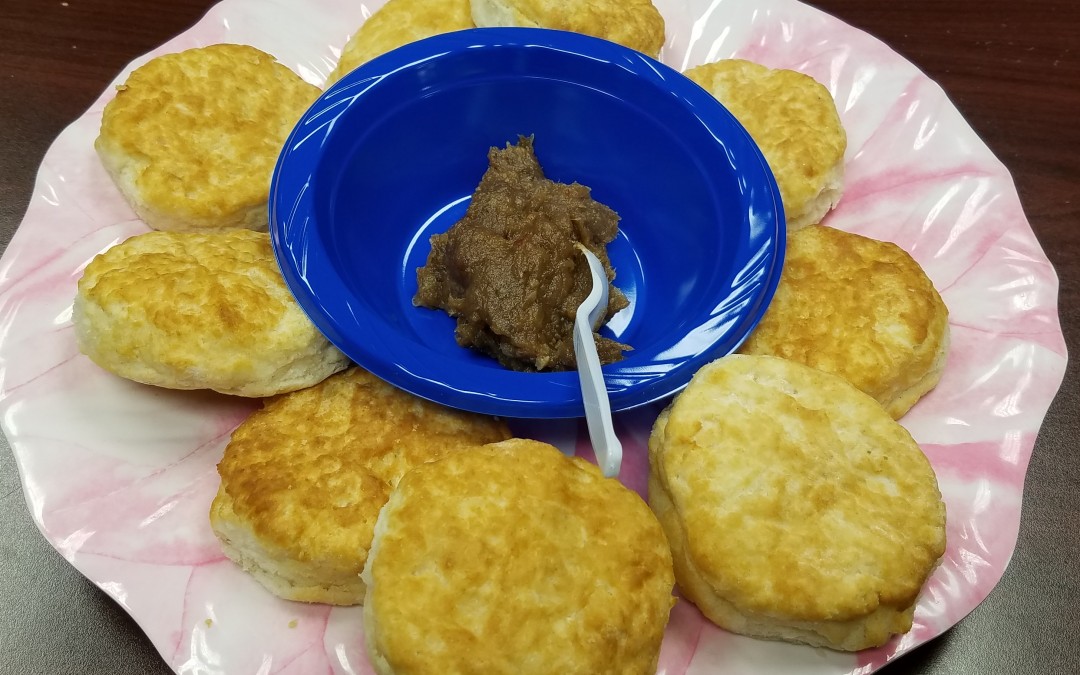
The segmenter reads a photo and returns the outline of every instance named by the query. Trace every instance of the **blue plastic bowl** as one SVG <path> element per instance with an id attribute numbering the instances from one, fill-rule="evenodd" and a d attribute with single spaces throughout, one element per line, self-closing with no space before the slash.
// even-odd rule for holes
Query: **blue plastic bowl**
<path id="1" fill-rule="evenodd" d="M 444 231 L 460 219 L 487 165 L 487 150 L 533 134 L 537 156 L 548 178 L 591 186 L 593 197 L 620 214 L 620 235 L 609 247 L 616 281 L 631 302 L 603 331 L 633 347 L 622 361 L 604 367 L 612 410 L 628 409 L 667 397 L 684 387 L 699 367 L 736 349 L 764 313 L 780 276 L 786 230 L 778 190 L 763 156 L 740 124 L 709 94 L 676 71 L 631 49 L 584 35 L 543 29 L 485 28 L 446 34 L 412 43 L 366 63 L 330 87 L 301 118 L 286 143 L 272 178 L 269 222 L 275 251 L 287 284 L 318 328 L 354 362 L 408 392 L 457 408 L 512 417 L 576 417 L 584 414 L 576 372 L 520 373 L 455 343 L 453 320 L 442 311 L 415 307 L 416 269 L 426 263 L 430 235 Z"/>

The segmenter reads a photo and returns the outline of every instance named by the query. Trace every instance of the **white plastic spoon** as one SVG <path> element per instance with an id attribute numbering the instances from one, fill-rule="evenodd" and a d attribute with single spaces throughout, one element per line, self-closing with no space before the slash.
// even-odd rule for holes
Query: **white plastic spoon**
<path id="1" fill-rule="evenodd" d="M 606 387 L 593 335 L 593 328 L 607 308 L 609 283 L 602 265 L 596 256 L 583 245 L 577 244 L 589 263 L 592 279 L 592 287 L 590 293 L 577 309 L 574 330 L 574 349 L 590 438 L 598 464 L 605 476 L 616 477 L 619 473 L 622 457 L 621 443 L 614 432 Z"/>

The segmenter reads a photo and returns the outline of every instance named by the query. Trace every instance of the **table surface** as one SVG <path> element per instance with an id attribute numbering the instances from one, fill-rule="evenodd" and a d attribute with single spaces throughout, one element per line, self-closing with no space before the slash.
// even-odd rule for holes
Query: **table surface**
<path id="1" fill-rule="evenodd" d="M 1070 353 L 1080 353 L 1080 104 L 1080 3 L 1006 0 L 829 0 L 811 3 L 882 39 L 941 85 L 968 122 L 1012 173 L 1028 219 L 1059 275 L 1061 321 Z M 1080 463 L 1074 455 L 1080 436 L 1080 375 L 1074 358 L 1038 438 L 1027 475 L 1019 540 L 1010 566 L 991 595 L 956 627 L 885 669 L 886 673 L 1080 673 Z M 0 14 L 0 238 L 5 246 L 24 215 L 39 164 L 49 144 L 64 127 L 80 115 L 129 61 L 196 23 L 212 3 L 205 0 L 173 0 L 162 4 L 121 0 L 21 2 L 4 0 Z M 135 623 L 111 599 L 72 568 L 42 537 L 29 517 L 11 450 L 0 436 L 0 608 L 0 673 L 164 673 L 170 671 Z"/>

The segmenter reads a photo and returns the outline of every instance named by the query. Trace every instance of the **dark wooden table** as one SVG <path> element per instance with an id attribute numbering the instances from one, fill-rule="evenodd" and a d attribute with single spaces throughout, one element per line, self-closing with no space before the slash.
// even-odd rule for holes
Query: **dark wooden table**
<path id="1" fill-rule="evenodd" d="M 812 3 L 885 41 L 940 83 L 970 124 L 1013 173 L 1026 214 L 1059 274 L 1061 319 L 1071 353 L 1080 354 L 1080 3 L 1003 0 L 829 0 Z M 1080 673 L 1080 375 L 1074 359 L 1039 436 L 1028 472 L 1019 539 L 1011 565 L 990 597 L 954 628 L 886 669 L 890 673 Z M 194 24 L 212 3 L 206 0 L 151 2 L 125 0 L 3 1 L 0 17 L 0 236 L 5 246 L 25 212 L 38 166 L 50 142 L 93 101 L 126 63 Z M 0 595 L 0 673 L 169 673 L 161 658 L 126 613 L 66 563 L 42 538 L 30 519 L 11 452 L 0 437 Z"/>

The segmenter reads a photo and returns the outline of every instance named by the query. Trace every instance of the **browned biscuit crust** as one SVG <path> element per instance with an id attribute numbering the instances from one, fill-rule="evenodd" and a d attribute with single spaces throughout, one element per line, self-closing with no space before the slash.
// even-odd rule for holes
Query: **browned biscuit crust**
<path id="1" fill-rule="evenodd" d="M 472 0 L 472 17 L 478 27 L 498 26 L 540 27 L 582 33 L 618 43 L 657 58 L 665 40 L 665 20 L 650 0 Z"/>
<path id="2" fill-rule="evenodd" d="M 659 524 L 640 497 L 583 460 L 566 457 L 548 444 L 518 439 L 453 454 L 416 468 L 402 479 L 379 518 L 366 576 L 365 629 L 369 656 L 378 673 L 436 673 L 535 674 L 655 673 L 660 645 L 674 597 L 670 552 Z"/>
<path id="3" fill-rule="evenodd" d="M 103 368 L 133 381 L 174 389 L 209 389 L 228 394 L 253 397 L 269 396 L 313 385 L 347 366 L 350 361 L 317 330 L 292 296 L 278 270 L 268 234 L 237 229 L 223 232 L 151 232 L 130 238 L 95 257 L 84 270 L 73 306 L 73 323 L 80 350 Z"/>
<path id="4" fill-rule="evenodd" d="M 841 376 L 875 399 L 895 418 L 900 418 L 939 381 L 945 365 L 948 343 L 948 311 L 935 287 L 917 262 L 897 245 L 822 226 L 811 226 L 788 236 L 786 257 L 780 283 L 765 316 L 739 350 L 743 354 L 771 355 L 790 359 Z"/>
<path id="5" fill-rule="evenodd" d="M 283 144 L 295 123 L 320 91 L 261 50 L 245 45 L 220 44 L 157 57 L 132 72 L 105 108 L 95 148 L 106 170 L 139 216 L 154 230 L 201 231 L 238 227 L 259 230 L 267 230 L 267 204 L 272 171 Z"/>
<path id="6" fill-rule="evenodd" d="M 439 34 L 475 27 L 472 20 L 469 0 L 390 0 L 372 14 L 349 39 L 343 48 L 339 61 L 327 79 L 326 86 L 329 86 L 360 65 L 382 54 L 409 43 Z"/>
<path id="7" fill-rule="evenodd" d="M 847 144 L 846 135 L 830 92 L 811 77 L 791 70 L 769 68 L 746 60 L 727 59 L 689 69 L 684 74 L 710 92 L 738 119 L 758 145 L 773 172 L 780 191 L 789 232 L 818 223 L 840 199 L 843 185 L 843 160 Z"/>
<path id="8" fill-rule="evenodd" d="M 453 410 L 419 399 L 388 384 L 359 368 L 351 368 L 314 387 L 273 399 L 236 428 L 218 466 L 221 484 L 210 511 L 210 522 L 227 555 L 277 596 L 292 600 L 347 605 L 362 603 L 366 587 L 359 576 L 367 559 L 377 516 L 400 477 L 413 467 L 467 447 L 507 439 L 510 435 L 504 423 L 494 418 Z"/>

